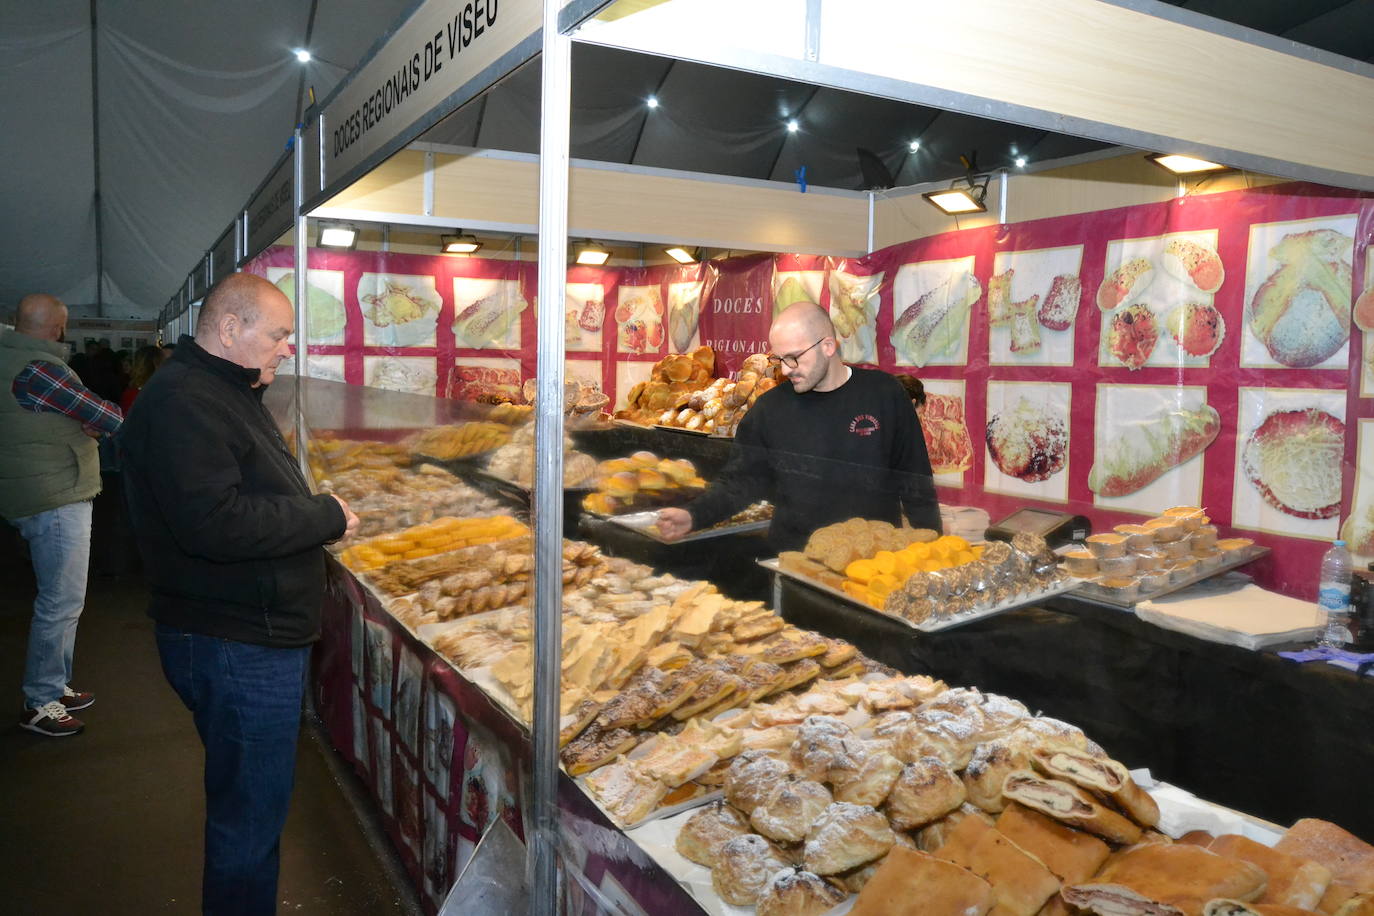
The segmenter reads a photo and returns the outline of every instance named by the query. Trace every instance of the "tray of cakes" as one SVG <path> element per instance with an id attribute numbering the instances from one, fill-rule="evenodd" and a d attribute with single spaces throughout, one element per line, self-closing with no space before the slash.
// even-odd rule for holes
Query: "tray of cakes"
<path id="1" fill-rule="evenodd" d="M 1039 601 L 1073 588 L 1076 583 L 1063 573 L 1055 556 L 1040 537 L 1023 532 L 1010 541 L 974 545 L 955 535 L 939 536 L 932 530 L 899 528 L 880 521 L 853 519 L 815 531 L 802 552 L 785 552 L 775 559 L 760 560 L 760 565 L 779 575 L 805 584 L 873 612 L 894 618 L 926 633 L 957 627 Z"/>
<path id="2" fill-rule="evenodd" d="M 1064 570 L 1076 581 L 1075 594 L 1124 608 L 1132 608 L 1139 602 L 1164 596 L 1267 555 L 1270 551 L 1247 538 L 1219 538 L 1216 526 L 1210 524 L 1204 509 L 1197 507 L 1175 507 L 1141 524 L 1119 524 L 1111 531 L 1088 536 L 1081 545 L 1070 546 L 1063 554 Z"/>
<path id="3" fill-rule="evenodd" d="M 660 543 L 669 544 L 678 544 L 733 535 L 757 533 L 767 531 L 771 524 L 772 506 L 765 500 L 750 506 L 726 520 L 715 525 L 693 530 L 684 536 L 675 540 L 666 540 L 659 531 L 657 524 L 658 510 L 650 510 L 609 517 L 610 522 L 634 531 Z"/>

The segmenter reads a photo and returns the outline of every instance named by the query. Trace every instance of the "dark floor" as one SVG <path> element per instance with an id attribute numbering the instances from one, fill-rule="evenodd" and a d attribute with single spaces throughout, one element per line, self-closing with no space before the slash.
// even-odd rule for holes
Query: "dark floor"
<path id="1" fill-rule="evenodd" d="M 20 684 L 34 585 L 12 528 L 0 522 L 0 696 L 8 696 L 10 713 L 0 715 L 0 885 L 0 910 L 8 914 L 99 914 L 190 913 L 198 911 L 204 805 L 200 781 L 203 755 L 191 718 L 161 675 L 141 578 L 135 573 L 113 578 L 93 573 L 77 639 L 73 687 L 95 692 L 97 704 L 77 714 L 88 726 L 82 735 L 59 739 L 36 736 L 16 726 L 22 699 Z M 294 799 L 283 839 L 279 912 L 306 914 L 363 914 L 419 912 L 383 837 L 364 825 L 369 813 L 350 804 L 357 785 L 308 724 L 301 733 Z"/>

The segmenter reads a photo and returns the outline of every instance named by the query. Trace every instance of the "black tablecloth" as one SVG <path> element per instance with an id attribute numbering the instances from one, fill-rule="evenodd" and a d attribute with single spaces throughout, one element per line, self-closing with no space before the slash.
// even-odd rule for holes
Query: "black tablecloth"
<path id="1" fill-rule="evenodd" d="M 781 608 L 784 617 L 799 626 L 851 641 L 869 656 L 907 673 L 920 673 L 1016 698 L 1037 712 L 1074 722 L 1129 767 L 1148 766 L 1154 775 L 1209 800 L 1284 825 L 1305 816 L 1326 818 L 1365 838 L 1374 840 L 1374 680 L 1322 663 L 1296 664 L 1272 654 L 1211 643 L 1144 623 L 1129 612 L 1069 596 L 929 635 L 784 577 Z"/>

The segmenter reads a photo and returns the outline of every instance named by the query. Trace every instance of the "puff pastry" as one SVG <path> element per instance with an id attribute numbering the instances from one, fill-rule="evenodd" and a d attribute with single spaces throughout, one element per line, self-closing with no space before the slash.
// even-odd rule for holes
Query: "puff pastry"
<path id="1" fill-rule="evenodd" d="M 1206 848 L 1217 854 L 1251 862 L 1264 870 L 1268 878 L 1267 889 L 1256 902 L 1266 904 L 1279 904 L 1311 910 L 1316 909 L 1332 879 L 1332 871 L 1315 861 L 1286 854 L 1240 835 L 1227 834 L 1216 837 Z"/>
<path id="2" fill-rule="evenodd" d="M 913 901 L 921 901 L 921 912 L 933 914 L 958 914 L 962 916 L 985 916 L 994 904 L 993 890 L 987 881 L 956 865 L 936 858 L 926 853 L 895 846 L 860 893 L 851 911 L 851 916 L 905 916 L 914 912 Z"/>
<path id="3" fill-rule="evenodd" d="M 808 833 L 803 854 L 803 861 L 807 869 L 821 875 L 837 874 L 856 867 L 887 854 L 896 842 L 896 838 L 886 818 L 873 807 L 837 802 L 827 807 L 816 820 Z"/>
<path id="4" fill-rule="evenodd" d="M 758 900 L 756 912 L 757 916 L 821 916 L 845 899 L 847 895 L 844 890 L 813 873 L 801 870 L 786 870 L 777 873 L 771 879 Z"/>
<path id="5" fill-rule="evenodd" d="M 767 796 L 751 813 L 750 821 L 757 833 L 775 841 L 787 844 L 798 843 L 805 839 L 811 826 L 833 801 L 831 794 L 820 782 L 794 778 L 787 778 L 777 782 Z"/>
<path id="6" fill-rule="evenodd" d="M 754 906 L 774 875 L 790 866 L 773 843 L 756 834 L 746 834 L 727 841 L 721 848 L 712 872 L 712 884 L 718 896 L 727 903 L 737 906 Z"/>
<path id="7" fill-rule="evenodd" d="M 887 797 L 886 811 L 896 829 L 909 830 L 921 827 L 953 811 L 964 802 L 966 790 L 962 782 L 943 761 L 935 757 L 926 757 L 904 766 Z"/>
<path id="8" fill-rule="evenodd" d="M 1017 801 L 1072 826 L 1094 833 L 1112 842 L 1123 844 L 1137 843 L 1141 836 L 1141 829 L 1129 820 L 1093 800 L 1087 793 L 1072 784 L 1058 780 L 1046 779 L 1026 770 L 1019 770 L 1007 775 L 1002 794 L 1010 801 Z"/>
<path id="9" fill-rule="evenodd" d="M 749 824 L 739 812 L 721 800 L 717 800 L 696 811 L 684 824 L 675 841 L 675 849 L 689 860 L 712 868 L 716 863 L 721 849 L 728 840 L 751 833 Z"/>
<path id="10" fill-rule="evenodd" d="M 1097 757 L 1070 747 L 1039 748 L 1031 754 L 1033 766 L 1051 777 L 1068 781 L 1114 802 L 1138 824 L 1144 827 L 1151 827 L 1158 823 L 1159 809 L 1152 797 L 1135 783 L 1125 766 L 1114 760 Z"/>

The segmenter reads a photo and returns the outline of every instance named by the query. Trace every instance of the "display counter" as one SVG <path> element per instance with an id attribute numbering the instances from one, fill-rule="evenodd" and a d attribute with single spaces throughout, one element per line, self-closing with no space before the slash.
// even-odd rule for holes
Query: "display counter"
<path id="1" fill-rule="evenodd" d="M 1204 641 L 1147 624 L 1128 612 L 1066 593 L 1046 602 L 938 633 L 925 633 L 785 577 L 780 583 L 782 616 L 796 625 L 850 641 L 868 655 L 903 672 L 924 674 L 1016 697 L 1032 709 L 1079 725 L 1131 767 L 1148 767 L 1154 775 L 1217 802 L 1283 824 L 1307 815 L 1337 820 L 1359 835 L 1374 835 L 1374 807 L 1350 804 L 1350 794 L 1374 765 L 1374 738 L 1368 725 L 1374 715 L 1374 680 L 1322 663 L 1295 664 L 1269 651 L 1254 651 Z"/>

